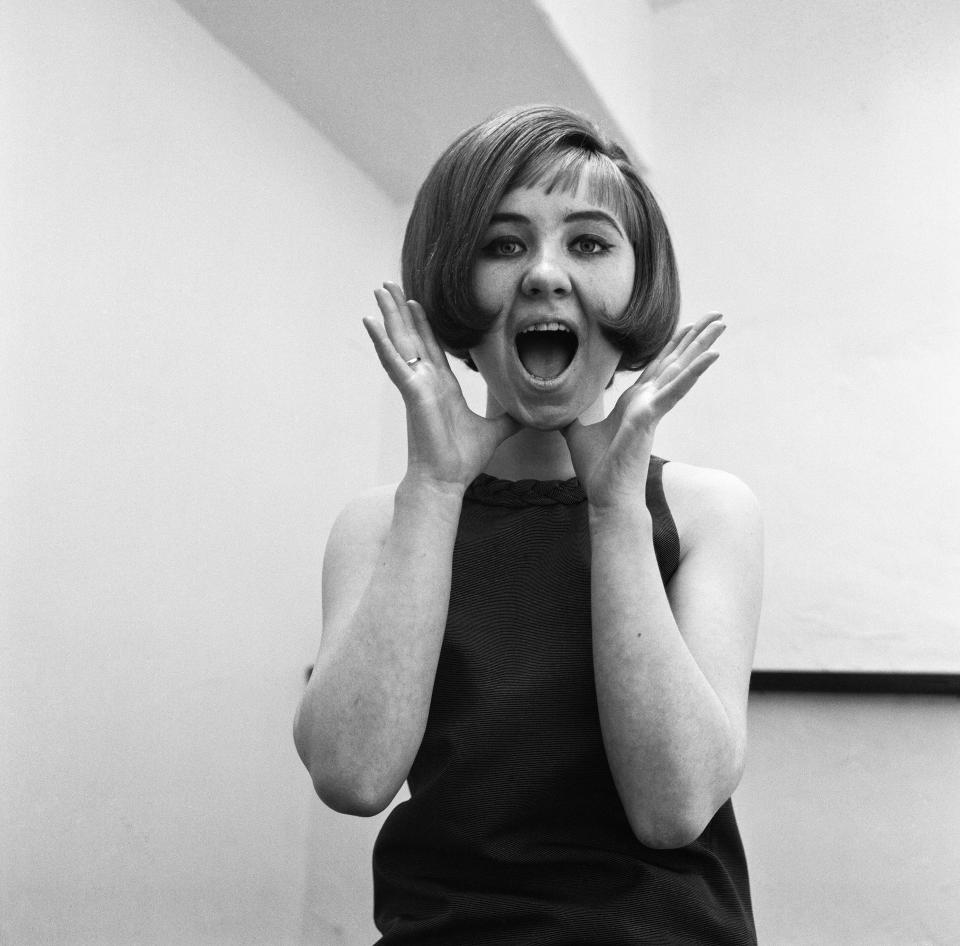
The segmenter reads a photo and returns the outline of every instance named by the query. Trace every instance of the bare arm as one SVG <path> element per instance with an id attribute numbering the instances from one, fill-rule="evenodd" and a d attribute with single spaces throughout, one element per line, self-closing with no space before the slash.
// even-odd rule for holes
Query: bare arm
<path id="1" fill-rule="evenodd" d="M 650 846 L 673 847 L 692 842 L 739 783 L 745 758 L 747 694 L 759 612 L 762 571 L 761 530 L 755 499 L 739 481 L 722 473 L 685 469 L 673 491 L 684 499 L 672 503 L 683 540 L 681 562 L 665 593 L 654 554 L 650 516 L 644 506 L 592 515 L 594 655 L 600 717 L 609 762 L 626 811 L 637 836 Z"/>
<path id="2" fill-rule="evenodd" d="M 465 487 L 479 473 L 499 443 L 518 429 L 515 421 L 505 417 L 486 419 L 471 412 L 419 306 L 404 299 L 398 285 L 387 284 L 376 295 L 383 319 L 364 319 L 382 365 L 404 398 L 407 419 L 408 471 L 392 498 L 389 492 L 347 508 L 331 532 L 324 560 L 323 587 L 324 624 L 320 652 L 294 722 L 295 743 L 321 798 L 335 810 L 368 816 L 385 808 L 406 778 L 422 740 L 448 608 L 453 549 Z"/>
<path id="3" fill-rule="evenodd" d="M 601 727 L 610 767 L 626 813 L 637 838 L 653 847 L 675 847 L 694 841 L 739 781 L 744 759 L 746 700 L 760 601 L 760 529 L 756 505 L 749 491 L 732 476 L 670 464 L 665 469 L 665 483 L 681 536 L 681 562 L 666 594 L 653 549 L 652 523 L 645 501 L 646 478 L 655 429 L 661 418 L 681 400 L 718 356 L 708 350 L 724 329 L 718 315 L 711 315 L 678 334 L 600 424 L 585 427 L 575 423 L 565 433 L 577 472 L 586 489 L 590 516 L 594 658 Z"/>
<path id="4" fill-rule="evenodd" d="M 442 491 L 431 484 L 403 481 L 392 498 L 383 494 L 347 508 L 331 533 L 323 563 L 323 640 L 295 722 L 295 743 L 323 801 L 335 810 L 355 814 L 374 814 L 390 803 L 406 778 L 423 736 L 448 606 L 452 552 L 462 498 L 454 491 Z"/>

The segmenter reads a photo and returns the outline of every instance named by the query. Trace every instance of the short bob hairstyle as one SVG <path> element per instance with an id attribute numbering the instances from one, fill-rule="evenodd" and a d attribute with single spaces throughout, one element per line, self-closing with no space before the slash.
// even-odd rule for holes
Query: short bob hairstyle
<path id="1" fill-rule="evenodd" d="M 469 354 L 492 325 L 493 316 L 479 310 L 472 298 L 472 269 L 491 218 L 506 192 L 516 188 L 534 185 L 574 192 L 585 179 L 590 199 L 618 214 L 632 243 L 636 260 L 633 294 L 623 314 L 601 326 L 606 338 L 623 352 L 619 369 L 640 370 L 666 344 L 676 327 L 679 308 L 679 289 L 676 265 L 668 230 L 656 201 L 621 147 L 604 136 L 588 118 L 564 108 L 535 104 L 504 111 L 462 133 L 439 158 L 419 190 L 407 227 L 402 252 L 403 283 L 407 296 L 421 302 L 441 345 L 473 367 Z"/>

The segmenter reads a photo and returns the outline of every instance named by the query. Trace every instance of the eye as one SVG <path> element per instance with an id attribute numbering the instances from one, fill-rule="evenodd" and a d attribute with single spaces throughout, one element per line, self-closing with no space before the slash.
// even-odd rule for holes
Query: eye
<path id="1" fill-rule="evenodd" d="M 577 252 L 583 255 L 602 255 L 611 249 L 611 244 L 594 236 L 583 235 L 575 239 L 571 245 Z"/>
<path id="2" fill-rule="evenodd" d="M 522 242 L 518 238 L 503 236 L 495 239 L 489 242 L 484 248 L 484 252 L 490 256 L 499 257 L 514 257 L 520 255 L 524 249 Z"/>

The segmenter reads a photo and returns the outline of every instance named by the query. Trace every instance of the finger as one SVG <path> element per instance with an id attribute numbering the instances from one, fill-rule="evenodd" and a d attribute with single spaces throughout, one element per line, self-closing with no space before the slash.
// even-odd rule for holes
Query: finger
<path id="1" fill-rule="evenodd" d="M 695 325 L 688 325 L 678 329 L 653 360 L 644 368 L 643 373 L 647 378 L 654 376 L 677 350 L 680 345 L 685 343 L 689 336 L 694 331 Z"/>
<path id="2" fill-rule="evenodd" d="M 404 325 L 405 329 L 411 336 L 415 336 L 417 332 L 412 315 L 409 308 L 409 303 L 400 285 L 391 281 L 387 281 L 383 285 L 392 298 Z"/>
<path id="3" fill-rule="evenodd" d="M 408 327 L 393 295 L 385 288 L 379 288 L 373 291 L 383 319 L 383 325 L 390 340 L 397 351 L 405 361 L 419 354 L 419 339 L 412 336 L 411 331 Z"/>
<path id="4" fill-rule="evenodd" d="M 658 373 L 647 373 L 643 380 L 651 381 L 659 388 L 673 379 L 679 372 L 675 369 L 668 372 L 668 368 L 673 365 L 683 369 L 711 347 L 725 330 L 727 325 L 719 320 L 723 317 L 718 313 L 712 313 L 693 326 L 691 331 L 674 353 L 665 363 L 658 366 Z"/>
<path id="5" fill-rule="evenodd" d="M 720 321 L 724 317 L 718 312 L 712 312 L 703 317 L 694 324 L 679 346 L 673 352 L 674 358 L 679 358 L 684 355 L 687 350 L 705 336 L 715 330 L 715 326 L 725 324 Z M 715 341 L 715 337 L 709 342 Z"/>
<path id="6" fill-rule="evenodd" d="M 381 364 L 394 384 L 401 388 L 406 380 L 410 377 L 411 369 L 397 350 L 384 325 L 380 321 L 370 316 L 362 318 L 363 325 L 370 336 Z"/>
<path id="7" fill-rule="evenodd" d="M 707 326 L 694 338 L 690 341 L 686 347 L 677 357 L 677 361 L 684 366 L 691 364 L 703 353 L 709 350 L 726 329 L 724 322 L 716 321 Z"/>
<path id="8" fill-rule="evenodd" d="M 719 359 L 719 352 L 709 351 L 701 354 L 688 365 L 677 371 L 673 375 L 656 393 L 653 403 L 658 412 L 661 416 L 673 408 L 689 391 L 710 366 Z M 670 366 L 672 370 L 676 366 Z"/>
<path id="9" fill-rule="evenodd" d="M 440 366 L 448 365 L 444 351 L 436 340 L 434 333 L 423 308 L 419 303 L 412 299 L 407 301 L 416 331 L 422 343 L 422 354 L 434 363 Z"/>

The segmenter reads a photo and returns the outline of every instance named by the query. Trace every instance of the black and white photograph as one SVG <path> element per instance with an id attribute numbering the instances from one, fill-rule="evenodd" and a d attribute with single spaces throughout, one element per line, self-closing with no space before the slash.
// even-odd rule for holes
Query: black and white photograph
<path id="1" fill-rule="evenodd" d="M 960 932 L 960 3 L 930 0 L 0 0 L 0 946 L 957 946 Z"/>

